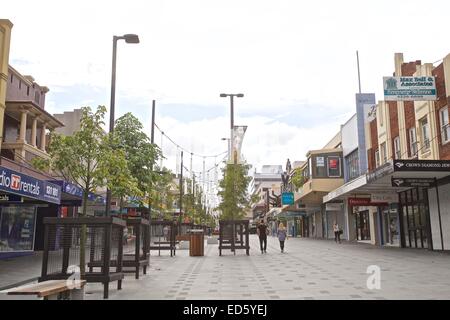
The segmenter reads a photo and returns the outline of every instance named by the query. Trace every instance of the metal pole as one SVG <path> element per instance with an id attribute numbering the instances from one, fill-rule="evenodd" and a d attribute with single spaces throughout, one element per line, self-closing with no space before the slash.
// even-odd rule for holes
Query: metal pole
<path id="1" fill-rule="evenodd" d="M 117 48 L 117 42 L 118 38 L 115 36 L 113 36 L 113 44 L 112 67 L 111 89 L 110 112 L 110 120 L 109 131 L 111 135 L 114 131 L 114 127 L 115 107 L 115 97 L 116 75 L 116 70 Z M 111 190 L 107 187 L 106 200 L 105 216 L 109 216 L 111 207 L 111 201 L 112 195 Z"/>
<path id="2" fill-rule="evenodd" d="M 440 205 L 440 201 L 438 187 L 437 179 L 435 177 L 435 185 L 436 191 L 437 203 L 439 222 L 440 234 L 441 242 L 441 246 L 442 252 L 444 249 L 444 245 L 443 234 L 441 216 Z"/>
<path id="3" fill-rule="evenodd" d="M 156 104 L 155 100 L 153 100 L 152 105 L 152 113 L 151 132 L 151 143 L 153 147 L 154 145 L 154 141 L 155 121 L 155 112 Z M 149 233 L 150 241 L 151 243 L 151 224 L 152 216 L 151 218 L 152 213 L 151 198 L 151 190 L 150 188 L 149 200 L 149 204 L 148 202 L 149 208 L 149 214 L 148 218 L 150 225 L 150 229 Z M 153 163 L 151 163 L 150 168 L 151 172 L 153 172 Z"/>
<path id="4" fill-rule="evenodd" d="M 230 120 L 231 118 L 231 125 L 230 130 L 231 128 L 230 141 L 230 161 L 232 161 L 234 157 L 234 146 L 233 148 L 234 142 L 234 96 L 232 95 L 230 95 L 230 107 L 231 115 Z"/>
<path id="5" fill-rule="evenodd" d="M 360 71 L 359 57 L 359 53 L 360 52 L 356 51 L 357 58 L 357 62 L 358 76 L 359 90 L 360 95 L 361 93 L 361 86 Z"/>
<path id="6" fill-rule="evenodd" d="M 181 227 L 181 218 L 182 208 L 183 186 L 183 151 L 181 151 L 181 162 L 180 179 L 179 185 L 180 191 L 180 212 L 179 217 L 180 229 Z"/>

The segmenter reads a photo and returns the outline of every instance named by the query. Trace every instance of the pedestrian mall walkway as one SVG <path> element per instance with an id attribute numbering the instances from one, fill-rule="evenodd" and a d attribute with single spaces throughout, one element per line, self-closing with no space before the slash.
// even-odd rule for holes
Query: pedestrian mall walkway
<path id="1" fill-rule="evenodd" d="M 176 299 L 180 300 L 201 299 L 231 299 L 235 300 L 270 299 L 450 299 L 450 255 L 446 253 L 394 248 L 380 248 L 363 244 L 337 244 L 332 241 L 307 239 L 291 238 L 286 242 L 285 254 L 280 252 L 278 241 L 275 237 L 268 237 L 267 254 L 260 254 L 258 237 L 252 234 L 250 256 L 246 256 L 244 250 L 237 250 L 236 255 L 224 250 L 222 258 L 218 254 L 218 245 L 205 245 L 205 257 L 189 257 L 189 250 L 177 250 L 176 257 L 170 257 L 168 252 L 159 253 L 152 251 L 150 271 L 138 280 L 134 279 L 134 274 L 127 274 L 121 291 L 117 291 L 112 283 L 110 290 L 110 299 Z M 381 289 L 369 290 L 366 283 L 369 276 L 366 269 L 372 265 L 380 266 L 381 272 Z M 98 284 L 87 284 L 85 299 L 102 299 L 102 286 Z M 12 297 L 0 294 L 0 299 L 12 299 Z M 0 275 L 4 271 L 0 263 Z"/>

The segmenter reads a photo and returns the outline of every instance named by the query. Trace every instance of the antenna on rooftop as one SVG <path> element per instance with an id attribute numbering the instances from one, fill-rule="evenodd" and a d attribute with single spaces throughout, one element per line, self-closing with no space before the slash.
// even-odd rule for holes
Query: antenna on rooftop
<path id="1" fill-rule="evenodd" d="M 361 93 L 361 85 L 360 70 L 359 55 L 358 49 L 356 52 L 357 58 L 357 62 L 358 76 L 359 90 L 360 95 Z"/>

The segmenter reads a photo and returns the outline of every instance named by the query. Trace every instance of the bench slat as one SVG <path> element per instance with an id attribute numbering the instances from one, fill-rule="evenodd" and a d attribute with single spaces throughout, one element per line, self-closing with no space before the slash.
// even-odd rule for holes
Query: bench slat
<path id="1" fill-rule="evenodd" d="M 38 297 L 44 297 L 66 291 L 73 289 L 76 285 L 81 287 L 86 284 L 86 280 L 77 280 L 73 281 L 61 280 L 49 280 L 40 283 L 22 286 L 8 290 L 7 293 L 9 295 L 38 295 Z"/>

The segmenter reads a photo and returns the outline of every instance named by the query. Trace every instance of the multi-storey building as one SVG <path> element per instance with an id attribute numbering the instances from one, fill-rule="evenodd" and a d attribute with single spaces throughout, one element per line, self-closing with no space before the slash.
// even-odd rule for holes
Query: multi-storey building
<path id="1" fill-rule="evenodd" d="M 252 178 L 250 185 L 251 195 L 258 195 L 259 201 L 252 206 L 253 215 L 253 219 L 264 218 L 271 208 L 270 204 L 269 197 L 280 196 L 280 191 L 281 177 L 283 173 L 282 165 L 263 165 L 261 172 L 255 172 Z"/>
<path id="2" fill-rule="evenodd" d="M 360 170 L 361 175 L 325 196 L 324 203 L 343 201 L 346 207 L 344 211 L 349 232 L 345 237 L 350 240 L 365 241 L 378 245 L 391 245 L 403 247 L 424 248 L 439 250 L 450 248 L 450 212 L 449 208 L 450 174 L 450 133 L 448 108 L 450 97 L 450 55 L 444 58 L 441 63 L 435 66 L 429 62 L 424 64 L 419 60 L 405 63 L 401 53 L 396 53 L 395 58 L 395 69 L 394 76 L 434 77 L 436 83 L 437 99 L 426 101 L 379 101 L 365 119 L 365 143 L 367 151 L 367 172 Z"/>

